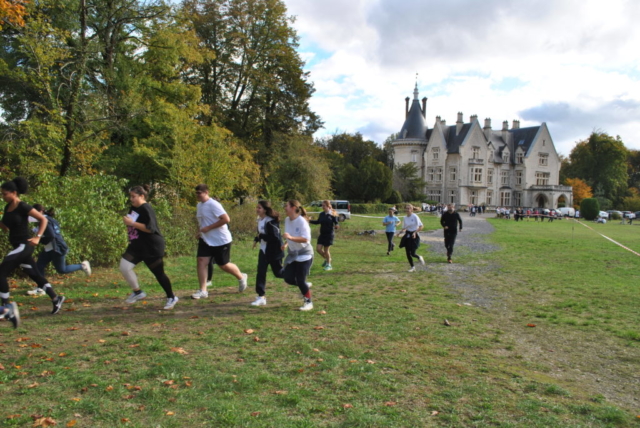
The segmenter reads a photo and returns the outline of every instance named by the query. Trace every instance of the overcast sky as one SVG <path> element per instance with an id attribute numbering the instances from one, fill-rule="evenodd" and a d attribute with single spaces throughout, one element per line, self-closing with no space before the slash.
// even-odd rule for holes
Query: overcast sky
<path id="1" fill-rule="evenodd" d="M 358 132 L 380 144 L 391 134 L 400 131 L 404 121 L 405 96 L 412 97 L 417 73 L 420 98 L 427 97 L 427 124 L 431 129 L 438 115 L 452 125 L 461 111 L 465 122 L 475 113 L 483 126 L 485 118 L 491 118 L 493 128 L 501 129 L 503 120 L 520 120 L 522 128 L 547 123 L 558 152 L 568 155 L 576 142 L 587 138 L 594 129 L 620 136 L 628 148 L 640 149 L 640 0 L 284 0 L 291 15 L 296 16 L 295 27 L 300 37 L 300 53 L 316 89 L 310 107 L 323 118 L 326 127 L 315 136 L 344 132 Z"/>

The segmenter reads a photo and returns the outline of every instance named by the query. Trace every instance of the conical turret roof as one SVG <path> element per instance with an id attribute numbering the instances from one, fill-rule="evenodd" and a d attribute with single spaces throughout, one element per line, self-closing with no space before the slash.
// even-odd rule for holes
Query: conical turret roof
<path id="1" fill-rule="evenodd" d="M 398 139 L 426 139 L 426 132 L 427 128 L 418 97 L 418 93 L 417 84 L 414 90 L 414 98 L 400 133 Z"/>

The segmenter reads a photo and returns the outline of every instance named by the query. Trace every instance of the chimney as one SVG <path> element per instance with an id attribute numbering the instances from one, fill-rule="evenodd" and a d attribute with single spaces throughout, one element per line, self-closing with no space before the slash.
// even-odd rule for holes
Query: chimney
<path id="1" fill-rule="evenodd" d="M 505 144 L 508 144 L 508 121 L 503 121 L 502 134 L 502 138 Z"/>
<path id="2" fill-rule="evenodd" d="M 513 120 L 512 125 L 512 129 L 518 129 L 520 128 L 520 124 L 519 120 Z"/>
<path id="3" fill-rule="evenodd" d="M 441 121 L 441 116 L 436 116 L 436 124 L 440 123 Z"/>
<path id="4" fill-rule="evenodd" d="M 463 114 L 462 112 L 458 112 L 457 116 L 456 127 L 456 135 L 458 135 L 460 133 L 463 126 Z"/>
<path id="5" fill-rule="evenodd" d="M 485 118 L 484 125 L 484 129 L 491 129 L 491 118 Z"/>
<path id="6" fill-rule="evenodd" d="M 475 115 L 471 115 L 470 117 L 470 121 L 471 123 L 475 121 L 476 119 L 477 121 L 477 115 L 473 114 Z"/>
<path id="7" fill-rule="evenodd" d="M 409 117 L 408 116 L 409 110 L 409 103 L 410 99 L 411 98 L 407 97 L 405 99 L 405 118 Z"/>
<path id="8" fill-rule="evenodd" d="M 426 118 L 426 109 L 427 97 L 424 97 L 422 100 L 422 110 L 423 118 L 427 119 Z"/>
<path id="9" fill-rule="evenodd" d="M 446 120 L 441 120 L 441 124 L 444 128 L 446 125 Z"/>
<path id="10" fill-rule="evenodd" d="M 507 131 L 508 129 L 508 121 L 503 121 L 503 124 L 502 131 Z"/>
<path id="11" fill-rule="evenodd" d="M 485 118 L 484 122 L 484 126 L 483 130 L 485 137 L 487 140 L 491 140 L 492 131 L 491 124 L 491 118 Z"/>

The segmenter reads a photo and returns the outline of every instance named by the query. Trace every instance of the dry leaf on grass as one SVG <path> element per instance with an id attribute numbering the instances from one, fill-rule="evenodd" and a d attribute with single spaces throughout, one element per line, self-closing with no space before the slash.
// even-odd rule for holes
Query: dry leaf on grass
<path id="1" fill-rule="evenodd" d="M 254 342 L 259 342 L 260 340 L 261 339 L 257 336 L 256 336 L 253 338 Z"/>
<path id="2" fill-rule="evenodd" d="M 285 390 L 278 390 L 274 392 L 277 395 L 285 395 L 289 392 Z"/>
<path id="3" fill-rule="evenodd" d="M 56 421 L 50 417 L 41 417 L 43 418 L 36 419 L 34 422 L 33 427 L 46 427 L 58 425 Z"/>
<path id="4" fill-rule="evenodd" d="M 398 403 L 391 401 L 387 401 L 389 402 L 385 402 L 385 406 L 389 407 L 394 406 Z"/>
<path id="5" fill-rule="evenodd" d="M 188 355 L 189 353 L 189 352 L 185 350 L 181 347 L 175 347 L 170 349 L 172 350 L 170 351 L 175 352 L 184 355 Z"/>
<path id="6" fill-rule="evenodd" d="M 435 410 L 431 412 L 431 416 L 435 416 L 439 414 L 439 411 L 435 411 Z"/>
<path id="7" fill-rule="evenodd" d="M 443 324 L 446 326 L 451 326 L 450 322 L 446 319 L 445 319 Z"/>
<path id="8" fill-rule="evenodd" d="M 106 387 L 105 390 L 106 391 L 112 391 L 114 389 L 113 386 L 110 385 Z"/>
<path id="9" fill-rule="evenodd" d="M 77 420 L 74 419 L 74 420 L 69 421 L 66 425 L 67 428 L 71 428 L 75 426 L 77 424 Z"/>
<path id="10" fill-rule="evenodd" d="M 262 413 L 258 411 L 254 412 L 252 412 L 251 415 L 252 417 L 256 417 Z"/>
<path id="11" fill-rule="evenodd" d="M 536 324 L 529 323 L 528 325 L 527 323 L 527 327 L 536 327 Z"/>
<path id="12" fill-rule="evenodd" d="M 320 311 L 317 313 L 320 315 L 325 315 L 328 313 L 324 310 Z"/>
<path id="13" fill-rule="evenodd" d="M 165 415 L 170 416 L 174 416 L 175 414 L 175 412 L 171 411 L 167 411 L 165 414 Z"/>
<path id="14" fill-rule="evenodd" d="M 246 329 L 245 328 L 244 333 L 249 334 L 255 333 L 254 332 L 254 330 L 252 329 Z"/>
<path id="15" fill-rule="evenodd" d="M 343 404 L 342 407 L 346 409 L 349 408 L 353 408 L 353 405 L 351 404 L 346 403 L 348 404 Z"/>
<path id="16" fill-rule="evenodd" d="M 314 330 L 322 330 L 325 328 L 322 326 L 318 326 L 314 327 Z"/>

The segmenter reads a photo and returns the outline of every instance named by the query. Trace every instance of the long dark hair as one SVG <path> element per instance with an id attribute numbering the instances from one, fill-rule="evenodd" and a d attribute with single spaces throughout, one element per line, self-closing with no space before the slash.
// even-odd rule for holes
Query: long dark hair
<path id="1" fill-rule="evenodd" d="M 16 192 L 18 195 L 27 193 L 28 188 L 28 184 L 26 179 L 22 177 L 17 177 L 12 180 L 5 182 L 0 186 L 1 189 L 12 192 Z"/>
<path id="2" fill-rule="evenodd" d="M 45 210 L 44 206 L 38 203 L 32 205 L 32 207 L 38 211 L 43 213 L 49 217 L 54 218 L 55 218 L 55 208 L 52 207 L 47 210 Z"/>
<path id="3" fill-rule="evenodd" d="M 279 214 L 276 210 L 275 212 L 272 207 L 270 202 L 265 200 L 261 200 L 257 202 L 265 211 L 267 213 L 265 214 L 278 222 L 280 221 Z"/>

